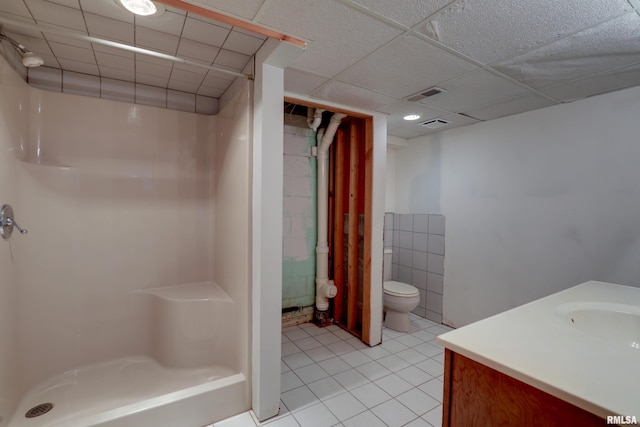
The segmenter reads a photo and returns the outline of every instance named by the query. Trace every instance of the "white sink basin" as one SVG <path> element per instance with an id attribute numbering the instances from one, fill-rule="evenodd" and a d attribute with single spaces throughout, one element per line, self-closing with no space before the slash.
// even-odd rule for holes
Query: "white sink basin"
<path id="1" fill-rule="evenodd" d="M 623 345 L 640 351 L 640 307 L 632 305 L 602 302 L 571 302 L 556 306 L 555 312 L 573 327 L 579 330 L 615 345 Z"/>

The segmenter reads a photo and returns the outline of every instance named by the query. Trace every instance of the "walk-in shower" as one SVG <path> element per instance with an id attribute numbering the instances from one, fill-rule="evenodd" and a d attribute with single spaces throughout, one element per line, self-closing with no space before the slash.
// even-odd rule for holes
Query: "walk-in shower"
<path id="1" fill-rule="evenodd" d="M 217 117 L 33 89 L 0 57 L 0 205 L 11 204 L 12 212 L 4 207 L 3 225 L 17 222 L 30 231 L 25 235 L 16 232 L 0 241 L 0 398 L 0 426 L 201 426 L 250 409 L 249 334 L 249 169 L 251 81 L 238 79 L 235 95 L 224 100 Z"/>

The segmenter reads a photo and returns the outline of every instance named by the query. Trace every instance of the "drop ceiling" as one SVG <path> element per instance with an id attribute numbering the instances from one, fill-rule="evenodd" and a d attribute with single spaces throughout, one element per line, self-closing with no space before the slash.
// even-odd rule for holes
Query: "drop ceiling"
<path id="1" fill-rule="evenodd" d="M 285 91 L 388 114 L 388 134 L 408 138 L 574 100 L 640 84 L 640 0 L 402 0 L 203 0 L 186 2 L 305 40 L 308 48 L 285 72 Z M 107 0 L 5 0 L 0 3 L 0 19 L 25 19 L 59 26 L 90 35 L 241 71 L 264 41 L 264 36 L 169 7 L 161 18 L 135 18 Z M 157 63 L 139 55 L 16 28 L 4 27 L 10 35 L 44 58 L 46 66 L 220 98 L 234 77 L 174 63 Z M 434 86 L 444 89 L 443 93 L 411 103 L 407 98 Z M 418 123 L 437 118 L 450 122 L 447 128 L 428 129 Z M 405 122 L 402 117 L 410 112 L 422 115 L 416 122 Z"/>

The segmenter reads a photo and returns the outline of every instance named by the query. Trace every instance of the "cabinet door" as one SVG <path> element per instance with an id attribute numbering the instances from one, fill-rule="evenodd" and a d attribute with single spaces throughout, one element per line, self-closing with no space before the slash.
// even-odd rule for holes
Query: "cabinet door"
<path id="1" fill-rule="evenodd" d="M 462 427 L 515 426 L 535 427 L 546 426 L 577 426 L 586 427 L 607 425 L 605 420 L 597 416 L 549 394 L 452 351 L 445 349 L 445 370 L 443 420 L 443 426 Z"/>

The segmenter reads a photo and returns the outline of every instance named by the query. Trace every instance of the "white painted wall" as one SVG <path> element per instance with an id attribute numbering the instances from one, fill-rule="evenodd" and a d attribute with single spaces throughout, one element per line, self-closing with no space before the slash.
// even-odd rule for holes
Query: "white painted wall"
<path id="1" fill-rule="evenodd" d="M 434 206 L 439 198 L 446 221 L 446 243 L 444 293 L 444 322 L 456 326 L 463 325 L 591 279 L 640 286 L 640 126 L 640 86 L 567 104 L 551 107 L 445 132 L 429 137 L 412 140 L 409 147 L 396 153 L 396 211 Z"/>
<path id="2" fill-rule="evenodd" d="M 399 147 L 395 149 L 395 177 L 394 194 L 392 198 L 394 205 L 389 211 L 397 213 L 427 213 L 432 214 L 441 213 L 440 201 L 441 173 L 441 165 L 440 160 L 441 152 L 437 135 L 435 138 L 409 140 L 406 147 Z"/>

